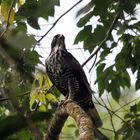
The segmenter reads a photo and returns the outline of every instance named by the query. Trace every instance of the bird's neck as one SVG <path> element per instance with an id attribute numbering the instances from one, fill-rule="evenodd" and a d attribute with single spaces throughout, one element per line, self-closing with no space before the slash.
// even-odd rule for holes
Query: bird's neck
<path id="1" fill-rule="evenodd" d="M 64 45 L 62 46 L 56 46 L 52 48 L 51 52 L 56 53 L 59 51 L 59 52 L 62 51 L 67 51 Z"/>

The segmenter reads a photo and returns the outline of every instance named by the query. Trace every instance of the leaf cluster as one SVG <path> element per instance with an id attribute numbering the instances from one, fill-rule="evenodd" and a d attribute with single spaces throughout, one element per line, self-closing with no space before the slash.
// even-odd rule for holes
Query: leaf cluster
<path id="1" fill-rule="evenodd" d="M 59 0 L 5 0 L 1 0 L 0 3 L 0 57 L 0 118 L 1 122 L 0 131 L 0 138 L 11 139 L 27 139 L 35 139 L 35 135 L 36 136 L 40 134 L 40 130 L 35 125 L 39 125 L 41 129 L 41 133 L 45 132 L 48 126 L 49 119 L 45 113 L 41 119 L 37 119 L 40 117 L 34 112 L 31 112 L 31 108 L 36 100 L 39 104 L 40 102 L 39 107 L 37 103 L 37 112 L 41 114 L 40 112 L 49 111 L 47 107 L 49 102 L 57 101 L 56 97 L 50 93 L 46 94 L 48 89 L 51 87 L 48 77 L 43 74 L 38 75 L 35 72 L 37 68 L 38 64 L 42 65 L 42 62 L 40 60 L 41 57 L 37 51 L 32 48 L 37 44 L 35 35 L 31 35 L 28 33 L 27 24 L 33 28 L 39 30 L 40 26 L 38 22 L 39 18 L 43 18 L 47 21 L 49 16 L 54 16 L 55 6 L 59 6 Z M 34 119 L 32 115 L 37 118 L 35 122 L 39 121 L 39 123 L 33 123 Z M 32 121 L 28 121 L 29 118 Z"/>
<path id="2" fill-rule="evenodd" d="M 99 57 L 97 58 L 98 62 L 96 64 L 96 68 L 97 78 L 95 82 L 98 84 L 99 93 L 100 97 L 105 91 L 109 92 L 116 101 L 119 101 L 122 89 L 126 87 L 130 88 L 131 84 L 131 78 L 130 71 L 137 74 L 135 86 L 136 90 L 140 89 L 139 70 L 139 54 L 140 50 L 139 49 L 140 38 L 139 37 L 140 33 L 139 26 L 139 20 L 136 16 L 137 7 L 140 2 L 136 0 L 132 1 L 112 0 L 100 1 L 102 0 L 91 0 L 85 7 L 81 8 L 77 14 L 80 18 L 77 24 L 77 26 L 81 28 L 81 31 L 77 35 L 75 39 L 74 44 L 78 44 L 79 42 L 83 41 L 84 49 L 89 51 L 91 53 L 93 52 L 89 60 L 93 57 L 98 54 Z M 108 59 L 110 59 L 111 64 L 108 63 Z M 113 57 L 108 57 L 113 55 Z"/>

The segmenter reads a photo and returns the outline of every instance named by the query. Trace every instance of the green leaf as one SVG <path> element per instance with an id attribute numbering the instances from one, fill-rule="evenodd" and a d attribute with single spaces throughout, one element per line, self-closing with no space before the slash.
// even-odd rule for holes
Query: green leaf
<path id="1" fill-rule="evenodd" d="M 118 84 L 117 86 L 120 87 L 120 86 L 124 88 L 127 86 L 129 89 L 130 85 L 130 77 L 127 71 L 119 71 L 121 72 L 117 72 L 115 78 Z"/>
<path id="2" fill-rule="evenodd" d="M 31 111 L 32 110 L 36 109 L 36 104 L 35 100 L 36 100 L 38 96 L 38 92 L 39 91 L 36 90 L 32 91 L 31 96 L 30 103 L 29 103 Z"/>
<path id="3" fill-rule="evenodd" d="M 139 70 L 140 66 L 140 60 L 139 62 L 140 54 L 140 49 L 139 45 L 140 43 L 140 39 L 139 38 L 135 38 L 134 42 L 133 42 L 135 45 L 135 49 L 134 47 L 135 51 L 133 54 L 134 54 L 135 61 L 138 68 Z"/>
<path id="4" fill-rule="evenodd" d="M 27 32 L 27 27 L 26 23 L 22 22 L 18 22 L 17 25 L 16 29 L 18 33 L 19 32 Z"/>
<path id="5" fill-rule="evenodd" d="M 105 17 L 109 14 L 108 11 L 109 1 L 108 0 L 102 1 L 104 0 L 93 0 L 95 5 L 94 11 L 94 15 L 99 15 L 101 19 L 103 18 L 107 18 Z"/>
<path id="6" fill-rule="evenodd" d="M 45 105 L 42 105 L 39 107 L 39 111 L 42 112 L 46 112 L 46 106 Z"/>
<path id="7" fill-rule="evenodd" d="M 95 29 L 93 34 L 92 35 L 93 40 L 92 43 L 98 45 L 105 37 L 108 30 L 109 25 L 108 27 L 108 25 L 100 26 L 102 25 L 97 25 L 96 29 Z"/>
<path id="8" fill-rule="evenodd" d="M 86 25 L 88 26 L 85 26 L 83 30 L 80 31 L 77 35 L 75 39 L 74 44 L 77 44 L 82 41 L 85 41 L 89 35 L 90 33 L 91 35 L 92 26 L 90 25 Z"/>
<path id="9" fill-rule="evenodd" d="M 27 21 L 30 26 L 36 29 L 40 29 L 40 27 L 38 23 L 38 19 L 36 18 L 31 17 L 27 18 Z"/>
<path id="10" fill-rule="evenodd" d="M 93 9 L 93 1 L 90 1 L 87 5 L 83 7 L 77 12 L 76 17 L 80 16 L 80 15 L 85 13 L 89 11 L 92 7 Z"/>
<path id="11" fill-rule="evenodd" d="M 34 37 L 32 36 L 27 36 L 27 34 L 23 32 L 18 32 L 17 34 L 8 38 L 8 40 L 7 40 L 10 45 L 16 48 L 21 49 L 25 48 L 28 49 L 32 48 L 36 43 L 36 41 Z"/>
<path id="12" fill-rule="evenodd" d="M 131 80 L 130 81 L 130 76 L 128 72 L 126 71 L 125 71 L 121 73 L 123 75 L 121 75 L 123 79 L 124 83 L 124 85 L 128 87 L 129 88 L 131 84 L 130 82 Z"/>
<path id="13" fill-rule="evenodd" d="M 46 101 L 45 94 L 44 93 L 40 93 L 38 96 L 37 100 L 39 101 L 44 105 L 46 105 Z"/>
<path id="14" fill-rule="evenodd" d="M 137 105 L 138 107 L 138 111 L 140 111 L 140 100 Z"/>
<path id="15" fill-rule="evenodd" d="M 103 72 L 104 66 L 105 68 L 105 63 L 100 64 L 97 68 L 96 73 L 97 71 L 97 81 L 96 79 L 95 83 L 98 83 L 99 95 L 101 96 L 103 94 L 105 87 L 104 81 L 102 80 L 104 76 Z"/>
<path id="16" fill-rule="evenodd" d="M 39 0 L 38 3 L 38 15 L 41 17 L 45 18 L 47 20 L 49 16 L 54 16 L 54 7 L 55 5 L 59 6 L 60 4 L 59 5 L 59 0 Z"/>
<path id="17" fill-rule="evenodd" d="M 81 27 L 85 25 L 90 19 L 93 15 L 93 11 L 90 12 L 80 19 L 78 23 L 77 24 L 78 27 Z"/>
<path id="18" fill-rule="evenodd" d="M 136 104 L 132 106 L 131 105 L 130 111 L 134 113 L 135 115 L 137 112 L 137 104 Z"/>
<path id="19" fill-rule="evenodd" d="M 124 119 L 130 119 L 130 120 L 135 116 L 130 113 L 126 113 L 128 114 L 125 114 Z"/>
<path id="20" fill-rule="evenodd" d="M 140 78 L 137 78 L 136 82 L 135 87 L 136 90 L 140 89 Z"/>
<path id="21" fill-rule="evenodd" d="M 136 5 L 136 4 L 135 0 L 134 1 L 130 0 L 125 1 L 121 2 L 121 5 L 120 5 L 123 10 L 127 13 L 130 14 L 134 14 L 134 9 Z"/>
<path id="22" fill-rule="evenodd" d="M 111 49 L 106 47 L 105 48 L 102 52 L 100 56 L 101 59 L 104 60 L 105 60 L 105 58 L 110 52 L 111 54 Z"/>
<path id="23" fill-rule="evenodd" d="M 125 33 L 122 37 L 122 41 L 124 42 L 123 47 L 120 53 L 116 56 L 115 61 L 116 62 L 115 65 L 117 70 L 119 71 L 123 71 L 127 69 L 127 68 L 131 68 L 134 69 L 135 67 L 135 61 L 133 57 L 132 56 L 133 47 L 131 43 L 127 41 L 129 40 L 132 41 L 130 40 L 134 37 L 128 34 L 125 35 Z"/>
<path id="24" fill-rule="evenodd" d="M 52 94 L 51 93 L 47 93 L 46 96 L 47 100 L 53 102 L 58 102 L 57 98 Z"/>
<path id="25" fill-rule="evenodd" d="M 20 21 L 21 20 L 29 18 L 37 19 L 38 17 L 42 17 L 46 19 L 47 20 L 49 16 L 54 16 L 54 6 L 57 5 L 59 6 L 59 0 L 38 0 L 40 1 L 32 0 L 28 0 L 26 1 L 25 1 L 24 5 L 22 5 L 16 14 L 16 20 Z M 37 25 L 31 24 L 35 26 L 33 27 L 37 27 Z"/>
<path id="26" fill-rule="evenodd" d="M 115 101 L 116 100 L 118 102 L 121 94 L 120 89 L 117 85 L 115 80 L 112 80 L 111 84 L 110 85 L 111 90 L 111 94 Z"/>
<path id="27" fill-rule="evenodd" d="M 38 65 L 36 64 L 40 63 L 39 57 L 41 56 L 35 51 L 25 50 L 23 58 L 25 63 L 30 66 L 32 67 L 33 66 Z"/>
<path id="28" fill-rule="evenodd" d="M 139 136 L 140 128 L 140 119 L 136 119 L 135 121 L 134 119 L 134 125 L 133 126 L 137 132 Z"/>
<path id="29" fill-rule="evenodd" d="M 5 19 L 6 22 L 8 20 L 9 23 L 12 24 L 14 20 L 15 13 L 13 8 L 11 8 L 11 10 L 9 20 L 8 19 L 9 14 L 9 10 L 11 6 L 11 3 L 10 2 L 5 0 L 6 1 L 3 0 L 1 4 L 1 14 Z"/>
<path id="30" fill-rule="evenodd" d="M 97 75 L 100 75 L 103 71 L 106 64 L 105 63 L 101 63 L 97 68 Z"/>

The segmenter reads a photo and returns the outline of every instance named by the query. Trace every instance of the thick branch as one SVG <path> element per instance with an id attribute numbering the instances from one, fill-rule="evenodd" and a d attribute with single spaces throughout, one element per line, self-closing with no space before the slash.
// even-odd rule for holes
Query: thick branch
<path id="1" fill-rule="evenodd" d="M 73 100 L 69 99 L 65 101 L 64 101 L 60 107 L 58 108 L 57 112 L 54 117 L 53 121 L 52 121 L 47 133 L 45 140 L 58 140 L 60 132 L 69 114 L 74 120 L 75 120 L 77 125 L 79 129 L 80 136 L 80 140 L 93 140 L 94 135 L 93 134 L 93 125 L 90 119 L 82 108 L 77 105 Z M 62 117 L 63 115 L 63 119 Z"/>
<path id="2" fill-rule="evenodd" d="M 64 112 L 66 112 L 75 120 L 77 125 L 79 129 L 80 136 L 80 140 L 93 140 L 93 124 L 88 116 L 82 108 L 78 106 L 75 102 L 71 100 L 66 100 L 68 101 L 64 102 L 62 110 L 63 108 Z"/>
<path id="3" fill-rule="evenodd" d="M 52 120 L 47 131 L 47 133 L 45 139 L 46 140 L 58 140 L 59 139 L 59 135 L 62 129 L 64 124 L 68 117 L 68 114 L 63 112 L 60 108 L 58 108 L 55 113 L 55 115 Z"/>

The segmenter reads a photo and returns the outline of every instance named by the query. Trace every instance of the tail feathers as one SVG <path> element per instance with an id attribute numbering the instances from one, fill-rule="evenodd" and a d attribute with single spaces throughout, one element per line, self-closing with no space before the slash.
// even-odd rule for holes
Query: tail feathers
<path id="1" fill-rule="evenodd" d="M 89 115 L 87 116 L 91 116 L 90 117 L 93 122 L 93 126 L 94 125 L 98 128 L 102 126 L 102 121 L 95 107 L 93 108 L 88 109 L 90 110 L 86 110 L 86 113 Z"/>
<path id="2" fill-rule="evenodd" d="M 98 138 L 98 140 L 108 140 L 110 139 L 96 128 L 94 128 L 94 132 L 95 138 Z"/>

